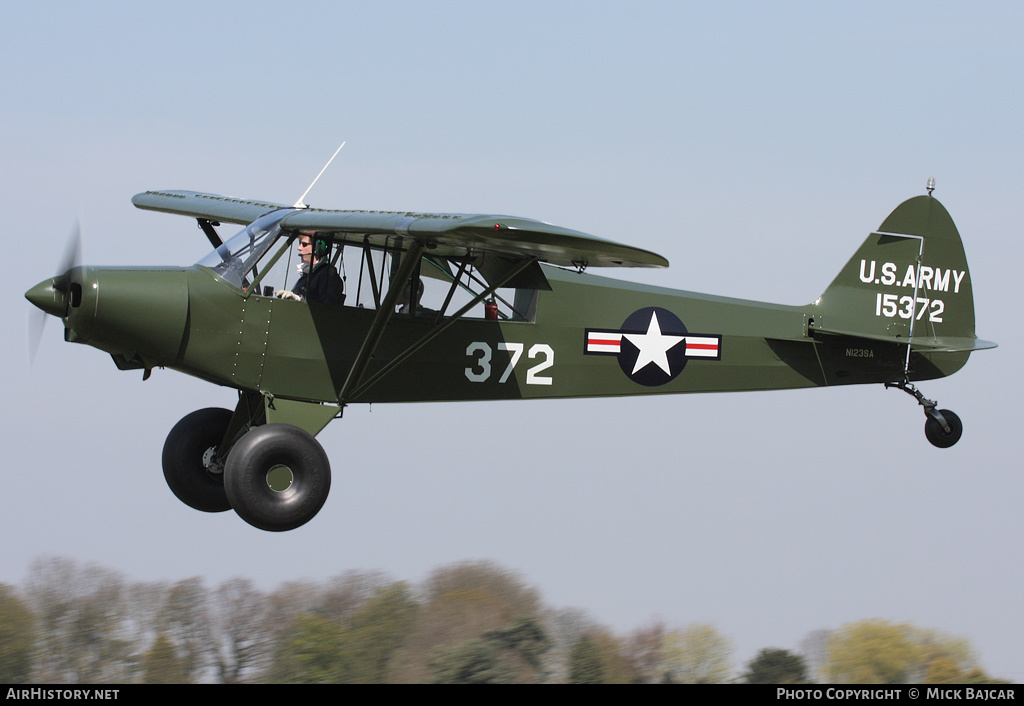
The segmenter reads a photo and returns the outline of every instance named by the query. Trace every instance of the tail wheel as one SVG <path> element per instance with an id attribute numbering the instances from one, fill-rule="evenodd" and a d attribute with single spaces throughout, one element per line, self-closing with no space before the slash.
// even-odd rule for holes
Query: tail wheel
<path id="1" fill-rule="evenodd" d="M 923 393 L 916 388 L 905 376 L 901 379 L 884 383 L 886 388 L 895 387 L 913 396 L 924 409 L 926 417 L 925 433 L 930 443 L 939 448 L 948 448 L 956 444 L 962 434 L 962 424 L 958 416 L 950 410 L 936 410 L 937 403 L 924 397 Z M 942 423 L 936 418 L 941 416 Z"/>
<path id="2" fill-rule="evenodd" d="M 222 466 L 216 462 L 216 449 L 222 440 L 232 416 L 232 411 L 218 408 L 205 408 L 192 413 L 180 420 L 168 434 L 162 453 L 162 465 L 166 482 L 177 498 L 194 509 L 206 512 L 220 512 L 232 509 L 224 488 Z"/>
<path id="3" fill-rule="evenodd" d="M 963 430 L 961 421 L 957 415 L 951 411 L 943 409 L 939 411 L 948 426 L 948 431 L 935 419 L 930 416 L 926 419 L 925 432 L 930 443 L 939 448 L 947 448 L 953 446 L 960 439 Z"/>
<path id="4" fill-rule="evenodd" d="M 317 514 L 326 500 L 330 489 L 330 466 L 326 453 L 312 435 L 302 429 L 288 424 L 272 423 L 253 428 L 234 445 L 225 464 L 225 491 L 232 507 L 241 518 L 255 527 L 269 531 L 287 531 L 305 524 Z"/>

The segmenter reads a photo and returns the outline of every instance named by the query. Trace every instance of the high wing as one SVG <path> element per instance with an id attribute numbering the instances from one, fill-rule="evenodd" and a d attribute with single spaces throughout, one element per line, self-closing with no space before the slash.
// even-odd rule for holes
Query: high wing
<path id="1" fill-rule="evenodd" d="M 288 205 L 229 197 L 190 191 L 147 191 L 136 195 L 132 199 L 133 204 L 140 209 L 157 211 L 216 221 L 248 225 L 264 214 L 272 211 L 290 207 Z"/>
<path id="2" fill-rule="evenodd" d="M 455 258 L 491 253 L 518 258 L 533 258 L 539 261 L 566 267 L 668 267 L 668 260 L 655 253 L 531 219 L 499 215 L 320 209 L 303 207 L 281 220 L 282 225 L 289 230 L 308 230 L 330 234 L 334 241 L 383 247 L 393 246 L 402 241 L 419 242 L 428 254 L 436 258 Z M 216 221 L 247 225 L 269 211 L 294 207 L 283 204 L 241 199 L 189 191 L 149 191 L 135 195 L 132 200 L 137 207 Z"/>

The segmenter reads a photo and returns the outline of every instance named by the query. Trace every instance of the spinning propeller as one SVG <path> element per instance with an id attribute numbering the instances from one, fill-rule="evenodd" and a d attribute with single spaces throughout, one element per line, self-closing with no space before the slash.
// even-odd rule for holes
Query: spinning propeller
<path id="1" fill-rule="evenodd" d="M 28 339 L 30 364 L 35 359 L 48 314 L 61 318 L 67 316 L 68 294 L 70 283 L 70 270 L 79 265 L 81 252 L 80 241 L 80 227 L 76 221 L 57 269 L 57 274 L 52 278 L 37 285 L 28 291 L 25 296 L 38 310 L 29 312 L 28 323 Z"/>

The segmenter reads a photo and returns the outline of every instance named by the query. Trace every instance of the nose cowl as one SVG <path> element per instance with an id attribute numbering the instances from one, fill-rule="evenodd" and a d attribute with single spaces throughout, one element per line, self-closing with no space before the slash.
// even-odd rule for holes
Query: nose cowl
<path id="1" fill-rule="evenodd" d="M 173 365 L 177 358 L 186 332 L 188 312 L 188 290 L 186 272 L 180 269 L 137 269 L 79 267 L 70 271 L 65 322 L 65 340 L 91 345 L 121 358 L 142 363 L 146 367 Z"/>

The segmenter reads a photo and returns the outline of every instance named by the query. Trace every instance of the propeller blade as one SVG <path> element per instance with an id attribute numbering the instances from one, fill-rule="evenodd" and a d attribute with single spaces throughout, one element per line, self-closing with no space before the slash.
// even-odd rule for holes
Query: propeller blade
<path id="1" fill-rule="evenodd" d="M 75 225 L 68 239 L 56 273 L 58 281 L 56 285 L 57 289 L 63 292 L 67 285 L 65 276 L 70 269 L 80 264 L 81 253 L 80 232 L 80 223 L 76 220 Z"/>
<path id="2" fill-rule="evenodd" d="M 57 315 L 54 307 L 59 304 L 59 300 L 51 298 L 55 290 L 66 296 L 68 285 L 68 271 L 80 264 L 81 252 L 80 224 L 77 219 L 67 242 L 55 276 L 46 288 L 39 284 L 25 295 L 37 308 L 29 312 L 27 324 L 29 363 L 33 363 L 37 355 L 48 312 Z M 66 304 L 58 308 L 62 311 L 66 308 Z M 50 297 L 46 296 L 46 290 L 50 293 Z"/>
<path id="3" fill-rule="evenodd" d="M 32 365 L 37 355 L 43 330 L 44 330 L 47 317 L 46 313 L 39 309 L 33 309 L 28 312 L 27 320 L 29 365 Z"/>

